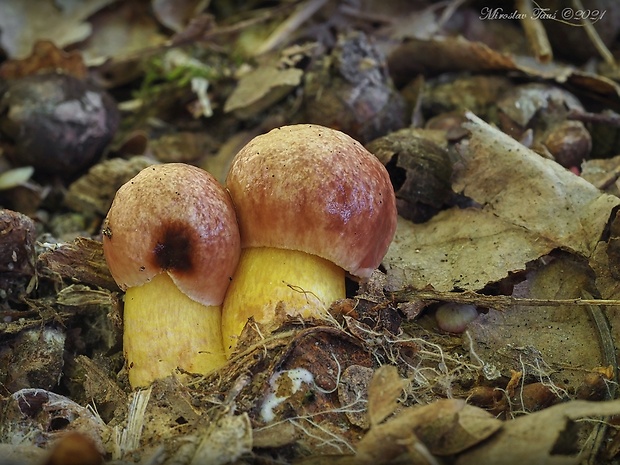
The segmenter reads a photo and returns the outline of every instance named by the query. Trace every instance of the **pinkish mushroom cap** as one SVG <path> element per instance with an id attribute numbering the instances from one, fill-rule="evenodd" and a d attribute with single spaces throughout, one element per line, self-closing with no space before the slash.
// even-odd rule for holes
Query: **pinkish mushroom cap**
<path id="1" fill-rule="evenodd" d="M 118 190 L 104 223 L 103 234 L 103 244 L 105 257 L 112 275 L 122 290 L 144 284 L 160 273 L 167 272 L 178 288 L 190 298 L 204 305 L 220 305 L 238 261 L 240 253 L 240 239 L 234 208 L 227 192 L 211 174 L 199 168 L 181 163 L 171 163 L 147 167 Z"/>
<path id="2" fill-rule="evenodd" d="M 237 211 L 241 235 L 242 247 L 271 247 L 297 250 L 323 257 L 356 276 L 367 278 L 381 262 L 394 236 L 397 219 L 394 191 L 387 172 L 381 162 L 358 142 L 342 132 L 317 125 L 303 124 L 281 127 L 253 139 L 234 158 L 226 182 Z"/>

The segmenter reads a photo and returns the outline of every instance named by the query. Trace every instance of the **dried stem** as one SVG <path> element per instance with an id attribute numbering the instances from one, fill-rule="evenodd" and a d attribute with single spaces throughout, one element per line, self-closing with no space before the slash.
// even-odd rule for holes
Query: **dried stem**
<path id="1" fill-rule="evenodd" d="M 533 13 L 532 0 L 517 0 L 516 4 L 517 10 L 525 16 L 521 21 L 526 37 L 535 54 L 538 61 L 542 63 L 549 63 L 553 58 L 553 52 L 543 25 L 539 18 L 535 17 Z"/>
<path id="2" fill-rule="evenodd" d="M 612 299 L 584 299 L 580 298 L 568 299 L 551 299 L 519 298 L 502 295 L 492 296 L 480 294 L 473 291 L 455 292 L 447 292 L 428 290 L 406 289 L 391 293 L 389 297 L 396 303 L 408 302 L 414 300 L 462 303 L 465 304 L 472 304 L 488 308 L 492 308 L 498 310 L 505 310 L 516 305 L 525 306 L 586 306 L 590 305 L 613 306 L 615 307 L 620 306 L 620 300 Z"/>

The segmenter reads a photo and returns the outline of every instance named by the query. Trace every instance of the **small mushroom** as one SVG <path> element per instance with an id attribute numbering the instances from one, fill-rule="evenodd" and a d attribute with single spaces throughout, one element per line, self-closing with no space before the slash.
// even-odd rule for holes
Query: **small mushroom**
<path id="1" fill-rule="evenodd" d="M 465 332 L 469 324 L 470 323 L 478 318 L 479 314 L 478 309 L 473 305 L 448 302 L 439 306 L 436 310 L 435 316 L 437 324 L 440 329 L 449 333 L 453 333 L 457 334 Z"/>
<path id="2" fill-rule="evenodd" d="M 233 159 L 226 183 L 236 209 L 240 228 L 242 251 L 240 261 L 223 304 L 222 323 L 225 350 L 230 355 L 249 317 L 270 331 L 278 322 L 274 315 L 283 309 L 286 314 L 304 318 L 325 316 L 331 302 L 345 297 L 345 271 L 359 278 L 368 278 L 382 260 L 395 233 L 397 216 L 394 191 L 387 171 L 381 162 L 358 142 L 342 132 L 317 125 L 305 124 L 280 127 L 253 139 Z"/>
<path id="3" fill-rule="evenodd" d="M 239 258 L 240 240 L 234 209 L 228 193 L 209 173 L 196 167 L 179 163 L 148 166 L 118 190 L 104 223 L 103 232 L 104 254 L 111 273 L 120 288 L 126 291 L 124 311 L 124 349 L 131 387 L 149 385 L 153 380 L 170 375 L 177 366 L 188 372 L 205 374 L 223 365 L 226 360 L 223 349 L 221 330 L 221 304 Z"/>

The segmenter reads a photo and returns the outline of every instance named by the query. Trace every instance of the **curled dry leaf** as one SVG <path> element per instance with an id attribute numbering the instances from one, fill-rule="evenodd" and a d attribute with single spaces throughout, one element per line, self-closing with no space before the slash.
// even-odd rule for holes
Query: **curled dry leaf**
<path id="1" fill-rule="evenodd" d="M 492 463 L 496 465 L 514 465 L 526 463 L 532 465 L 569 465 L 583 463 L 587 457 L 580 456 L 580 448 L 584 445 L 575 439 L 589 430 L 600 418 L 620 414 L 620 400 L 601 402 L 574 401 L 557 405 L 504 423 L 500 431 L 484 443 L 469 451 L 462 453 L 455 463 L 459 465 L 471 465 L 483 463 Z"/>
<path id="2" fill-rule="evenodd" d="M 543 158 L 524 147 L 518 142 L 469 113 L 467 127 L 471 132 L 469 144 L 462 149 L 464 169 L 458 173 L 453 187 L 484 206 L 484 210 L 555 243 L 557 247 L 561 247 L 583 256 L 590 256 L 599 240 L 613 208 L 620 204 L 620 199 L 600 192 L 588 182 L 566 170 L 556 163 Z"/>
<path id="3" fill-rule="evenodd" d="M 488 438 L 501 428 L 502 422 L 484 410 L 466 404 L 464 400 L 450 399 L 442 399 L 427 405 L 406 408 L 392 419 L 371 429 L 358 444 L 357 455 L 361 463 L 388 463 L 392 459 L 406 452 L 415 452 L 407 449 L 419 441 L 434 455 L 453 455 L 469 448 Z"/>
<path id="4" fill-rule="evenodd" d="M 295 68 L 279 69 L 274 66 L 265 65 L 257 68 L 241 78 L 236 88 L 227 100 L 224 107 L 225 112 L 233 112 L 239 119 L 250 119 L 287 95 L 301 83 L 303 71 Z"/>
<path id="5" fill-rule="evenodd" d="M 388 58 L 388 66 L 397 84 L 402 84 L 422 71 L 434 71 L 452 69 L 469 70 L 476 71 L 510 69 L 516 66 L 511 56 L 494 50 L 482 43 L 469 41 L 461 37 L 455 38 L 447 37 L 428 40 L 424 39 L 412 39 L 404 42 L 393 50 Z"/>
<path id="6" fill-rule="evenodd" d="M 433 139 L 437 132 L 406 128 L 391 133 L 373 141 L 366 145 L 367 149 L 381 160 L 388 170 L 395 189 L 397 206 L 400 215 L 417 223 L 429 218 L 448 201 L 452 193 L 450 187 L 450 178 L 452 170 L 452 165 L 446 147 L 436 143 Z"/>
<path id="7" fill-rule="evenodd" d="M 517 71 L 532 78 L 553 79 L 561 84 L 566 84 L 617 101 L 620 95 L 620 86 L 611 79 L 554 62 L 546 63 L 538 63 L 534 57 L 513 55 L 495 50 L 480 42 L 470 41 L 460 36 L 458 37 L 437 37 L 428 40 L 418 39 L 407 40 L 392 50 L 388 58 L 388 66 L 395 83 L 400 86 L 416 77 L 420 72 L 435 73 L 449 71 L 472 71 L 476 72 L 491 71 Z"/>
<path id="8" fill-rule="evenodd" d="M 392 288 L 408 283 L 420 289 L 429 284 L 438 290 L 466 289 L 476 290 L 501 279 L 510 273 L 525 269 L 525 265 L 556 248 L 561 248 L 586 257 L 591 255 L 603 232 L 613 208 L 620 204 L 620 199 L 603 193 L 586 181 L 568 171 L 555 162 L 543 158 L 508 136 L 469 113 L 471 135 L 467 143 L 461 146 L 462 168 L 455 175 L 453 189 L 473 199 L 481 208 L 445 210 L 426 223 L 417 226 L 400 218 L 395 239 L 384 261 Z"/>

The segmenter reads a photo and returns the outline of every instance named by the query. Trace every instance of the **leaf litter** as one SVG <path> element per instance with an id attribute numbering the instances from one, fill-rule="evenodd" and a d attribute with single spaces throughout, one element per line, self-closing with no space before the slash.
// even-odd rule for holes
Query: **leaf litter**
<path id="1" fill-rule="evenodd" d="M 609 160 L 594 188 L 589 170 L 600 173 L 600 160 L 583 161 L 580 177 L 553 161 L 533 142 L 544 140 L 529 117 L 516 141 L 501 131 L 492 106 L 513 84 L 508 77 L 492 85 L 491 71 L 580 88 L 582 92 L 618 104 L 618 85 L 608 77 L 562 62 L 537 62 L 516 49 L 525 42 L 518 34 L 494 50 L 470 29 L 457 38 L 440 35 L 477 12 L 453 1 L 444 9 L 434 6 L 401 14 L 402 7 L 375 2 L 362 6 L 315 1 L 259 11 L 252 17 L 236 17 L 220 2 L 184 2 L 177 10 L 162 0 L 103 9 L 110 2 L 87 2 L 81 6 L 49 1 L 36 12 L 10 1 L 13 24 L 27 24 L 19 30 L 0 20 L 5 61 L 3 78 L 21 69 L 14 61 L 28 55 L 40 38 L 71 49 L 67 57 L 48 48 L 52 66 L 82 72 L 86 63 L 92 76 L 110 89 L 127 85 L 147 73 L 147 85 L 120 105 L 128 118 L 109 156 L 67 187 L 63 213 L 55 223 L 72 225 L 38 237 L 20 274 L 13 272 L 4 288 L 19 310 L 3 306 L 3 340 L 19 345 L 35 328 L 57 323 L 72 330 L 62 337 L 99 349 L 63 361 L 56 348 L 40 343 L 41 353 L 18 358 L 20 351 L 10 349 L 16 368 L 3 385 L 26 384 L 41 362 L 51 357 L 64 373 L 61 393 L 26 386 L 2 398 L 2 446 L 16 442 L 16 431 L 45 447 L 73 439 L 62 430 L 88 433 L 111 463 L 330 463 L 581 463 L 618 454 L 617 438 L 603 442 L 620 411 L 615 397 L 618 275 L 616 260 L 617 161 Z M 150 389 L 131 393 L 123 376 L 121 351 L 122 299 L 104 265 L 96 230 L 116 188 L 143 166 L 181 156 L 224 177 L 229 159 L 248 138 L 280 124 L 306 120 L 338 126 L 366 141 L 392 133 L 395 141 L 416 137 L 429 159 L 405 159 L 397 143 L 382 161 L 399 176 L 433 169 L 433 156 L 448 156 L 452 165 L 451 192 L 440 175 L 440 200 L 433 203 L 435 191 L 418 196 L 413 181 L 403 183 L 398 232 L 381 268 L 346 299 L 333 304 L 327 321 L 300 321 L 282 318 L 280 331 L 268 336 L 252 321 L 245 328 L 242 347 L 225 368 L 207 377 L 194 376 L 184 385 L 174 376 L 156 382 Z M 29 175 L 7 187 L 4 201 L 34 215 L 49 203 L 40 175 Z M 438 330 L 439 308 L 444 302 L 476 305 L 478 316 L 461 335 Z M 444 132 L 394 133 L 406 126 L 405 107 L 420 121 L 440 107 L 461 123 Z M 615 119 L 575 106 L 562 115 L 611 127 Z M 470 80 L 435 79 L 433 74 L 465 70 L 478 74 Z M 361 33 L 326 36 L 351 25 L 376 34 L 372 42 Z M 19 449 L 26 463 L 40 463 L 40 448 Z M 62 34 L 34 25 L 53 16 Z M 532 97 L 544 107 L 549 92 L 541 86 Z M 78 232 L 69 218 L 76 212 L 83 216 Z M 12 173 L 13 165 L 2 163 L 0 173 Z M 601 150 L 598 137 L 592 137 L 592 151 Z M 269 422 L 261 415 L 267 408 L 275 417 Z M 238 55 L 229 61 L 228 46 Z M 83 332 L 84 320 L 94 328 Z"/>

